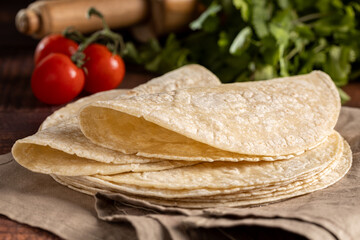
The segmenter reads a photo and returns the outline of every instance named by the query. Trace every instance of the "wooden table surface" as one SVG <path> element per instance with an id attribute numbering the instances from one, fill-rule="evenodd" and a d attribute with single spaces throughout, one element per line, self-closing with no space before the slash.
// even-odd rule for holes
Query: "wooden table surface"
<path id="1" fill-rule="evenodd" d="M 30 79 L 33 66 L 32 51 L 12 51 L 8 53 L 2 53 L 0 57 L 0 155 L 9 152 L 13 144 L 17 139 L 22 138 L 35 133 L 43 120 L 50 114 L 62 106 L 50 106 L 39 102 L 32 94 L 30 88 Z M 0 239 L 59 239 L 58 237 L 46 231 L 23 224 L 18 223 L 4 216 L 0 215 Z M 135 67 L 129 67 L 126 76 L 119 88 L 132 88 L 149 80 L 153 75 L 145 72 Z M 360 83 L 353 83 L 343 89 L 352 96 L 352 100 L 346 104 L 350 106 L 360 107 Z M 85 94 L 80 95 L 85 97 Z"/>

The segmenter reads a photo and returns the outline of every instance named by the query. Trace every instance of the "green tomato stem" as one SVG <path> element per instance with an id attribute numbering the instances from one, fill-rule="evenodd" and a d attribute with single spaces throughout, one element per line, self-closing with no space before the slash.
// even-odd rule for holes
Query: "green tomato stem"
<path id="1" fill-rule="evenodd" d="M 83 42 L 85 39 L 84 35 L 80 32 L 77 30 L 73 28 L 75 27 L 69 26 L 71 27 L 67 27 L 62 33 L 63 36 L 74 41 L 78 43 Z"/>
<path id="2" fill-rule="evenodd" d="M 110 50 L 114 55 L 119 54 L 117 55 L 122 55 L 123 51 L 124 51 L 125 47 L 123 39 L 121 35 L 114 32 L 110 29 L 103 16 L 99 11 L 94 8 L 90 8 L 87 15 L 89 19 L 92 15 L 94 15 L 98 17 L 102 20 L 103 25 L 103 29 L 96 32 L 91 35 L 87 38 L 84 38 L 84 39 L 80 44 L 77 51 L 71 58 L 71 59 L 78 67 L 82 67 L 82 66 L 85 62 L 85 56 L 83 52 L 89 45 L 99 40 L 104 38 L 110 41 L 114 44 L 114 48 Z"/>
<path id="3" fill-rule="evenodd" d="M 110 29 L 104 18 L 104 16 L 96 9 L 92 7 L 88 10 L 87 14 L 87 18 L 89 18 L 90 19 L 92 15 L 94 15 L 98 17 L 102 20 L 103 25 L 103 29 L 107 29 L 110 30 Z"/>

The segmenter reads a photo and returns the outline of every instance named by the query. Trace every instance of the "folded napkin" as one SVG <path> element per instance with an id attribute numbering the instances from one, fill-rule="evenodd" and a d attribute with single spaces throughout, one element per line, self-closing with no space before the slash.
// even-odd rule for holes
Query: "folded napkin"
<path id="1" fill-rule="evenodd" d="M 216 208 L 201 210 L 194 210 L 156 206 L 139 200 L 132 200 L 120 194 L 96 194 L 95 210 L 93 206 L 94 202 L 92 197 L 76 192 L 56 183 L 50 176 L 31 172 L 12 161 L 10 153 L 0 157 L 0 213 L 5 215 L 17 221 L 48 230 L 66 239 L 188 239 L 201 238 L 205 239 L 251 237 L 297 239 L 304 237 L 312 239 L 360 239 L 360 229 L 358 225 L 360 218 L 360 110 L 351 108 L 343 107 L 336 128 L 349 143 L 353 152 L 353 165 L 350 171 L 342 180 L 326 189 L 303 196 L 272 204 L 250 208 Z"/>

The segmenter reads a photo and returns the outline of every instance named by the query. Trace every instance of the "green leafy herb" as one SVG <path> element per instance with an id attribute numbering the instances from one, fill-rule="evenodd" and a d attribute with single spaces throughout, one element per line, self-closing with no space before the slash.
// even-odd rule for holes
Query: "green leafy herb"
<path id="1" fill-rule="evenodd" d="M 249 10 L 249 5 L 246 0 L 234 0 L 233 3 L 236 9 L 240 10 L 241 11 L 241 15 L 242 19 L 246 22 L 248 22 L 250 13 Z"/>
<path id="2" fill-rule="evenodd" d="M 218 76 L 223 82 L 248 81 L 272 78 L 282 76 L 301 74 L 307 73 L 315 69 L 323 70 L 330 75 L 338 87 L 346 85 L 350 78 L 360 78 L 360 3 L 356 0 L 320 0 L 316 1 L 290 0 L 206 0 L 202 2 L 208 7 L 200 16 L 189 25 L 190 29 L 188 33 L 180 37 L 170 34 L 164 42 L 153 40 L 136 48 L 133 44 L 128 43 L 124 52 L 126 57 L 154 72 L 163 73 L 189 63 L 198 63 L 208 68 Z M 346 100 L 347 96 L 344 92 L 340 92 L 342 99 Z"/>
<path id="3" fill-rule="evenodd" d="M 250 27 L 245 27 L 245 28 L 241 30 L 237 36 L 236 36 L 231 45 L 229 51 L 232 55 L 236 55 L 239 56 L 249 47 L 251 39 L 252 33 L 252 31 Z"/>
<path id="4" fill-rule="evenodd" d="M 198 19 L 194 21 L 190 24 L 190 28 L 193 30 L 197 30 L 202 29 L 204 24 L 206 21 L 206 20 L 210 19 L 210 17 L 215 15 L 217 13 L 222 9 L 221 5 L 218 4 L 214 2 L 212 5 L 210 5 L 208 9 L 202 13 Z"/>

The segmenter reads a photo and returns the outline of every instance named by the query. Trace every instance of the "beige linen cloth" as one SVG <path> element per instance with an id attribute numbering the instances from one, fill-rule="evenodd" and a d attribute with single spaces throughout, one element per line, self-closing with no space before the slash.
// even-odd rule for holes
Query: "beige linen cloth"
<path id="1" fill-rule="evenodd" d="M 95 205 L 92 197 L 73 191 L 55 182 L 50 176 L 31 172 L 23 168 L 13 161 L 10 154 L 0 156 L 0 213 L 5 215 L 17 221 L 48 230 L 66 239 L 174 239 L 178 240 L 197 239 L 236 239 L 242 237 L 254 239 L 360 239 L 360 109 L 343 107 L 336 128 L 349 143 L 353 152 L 353 165 L 350 171 L 341 181 L 330 187 L 310 194 L 280 202 L 252 208 L 217 208 L 201 210 L 192 210 L 157 206 L 141 201 L 131 200 L 120 194 L 97 194 L 95 198 Z"/>

